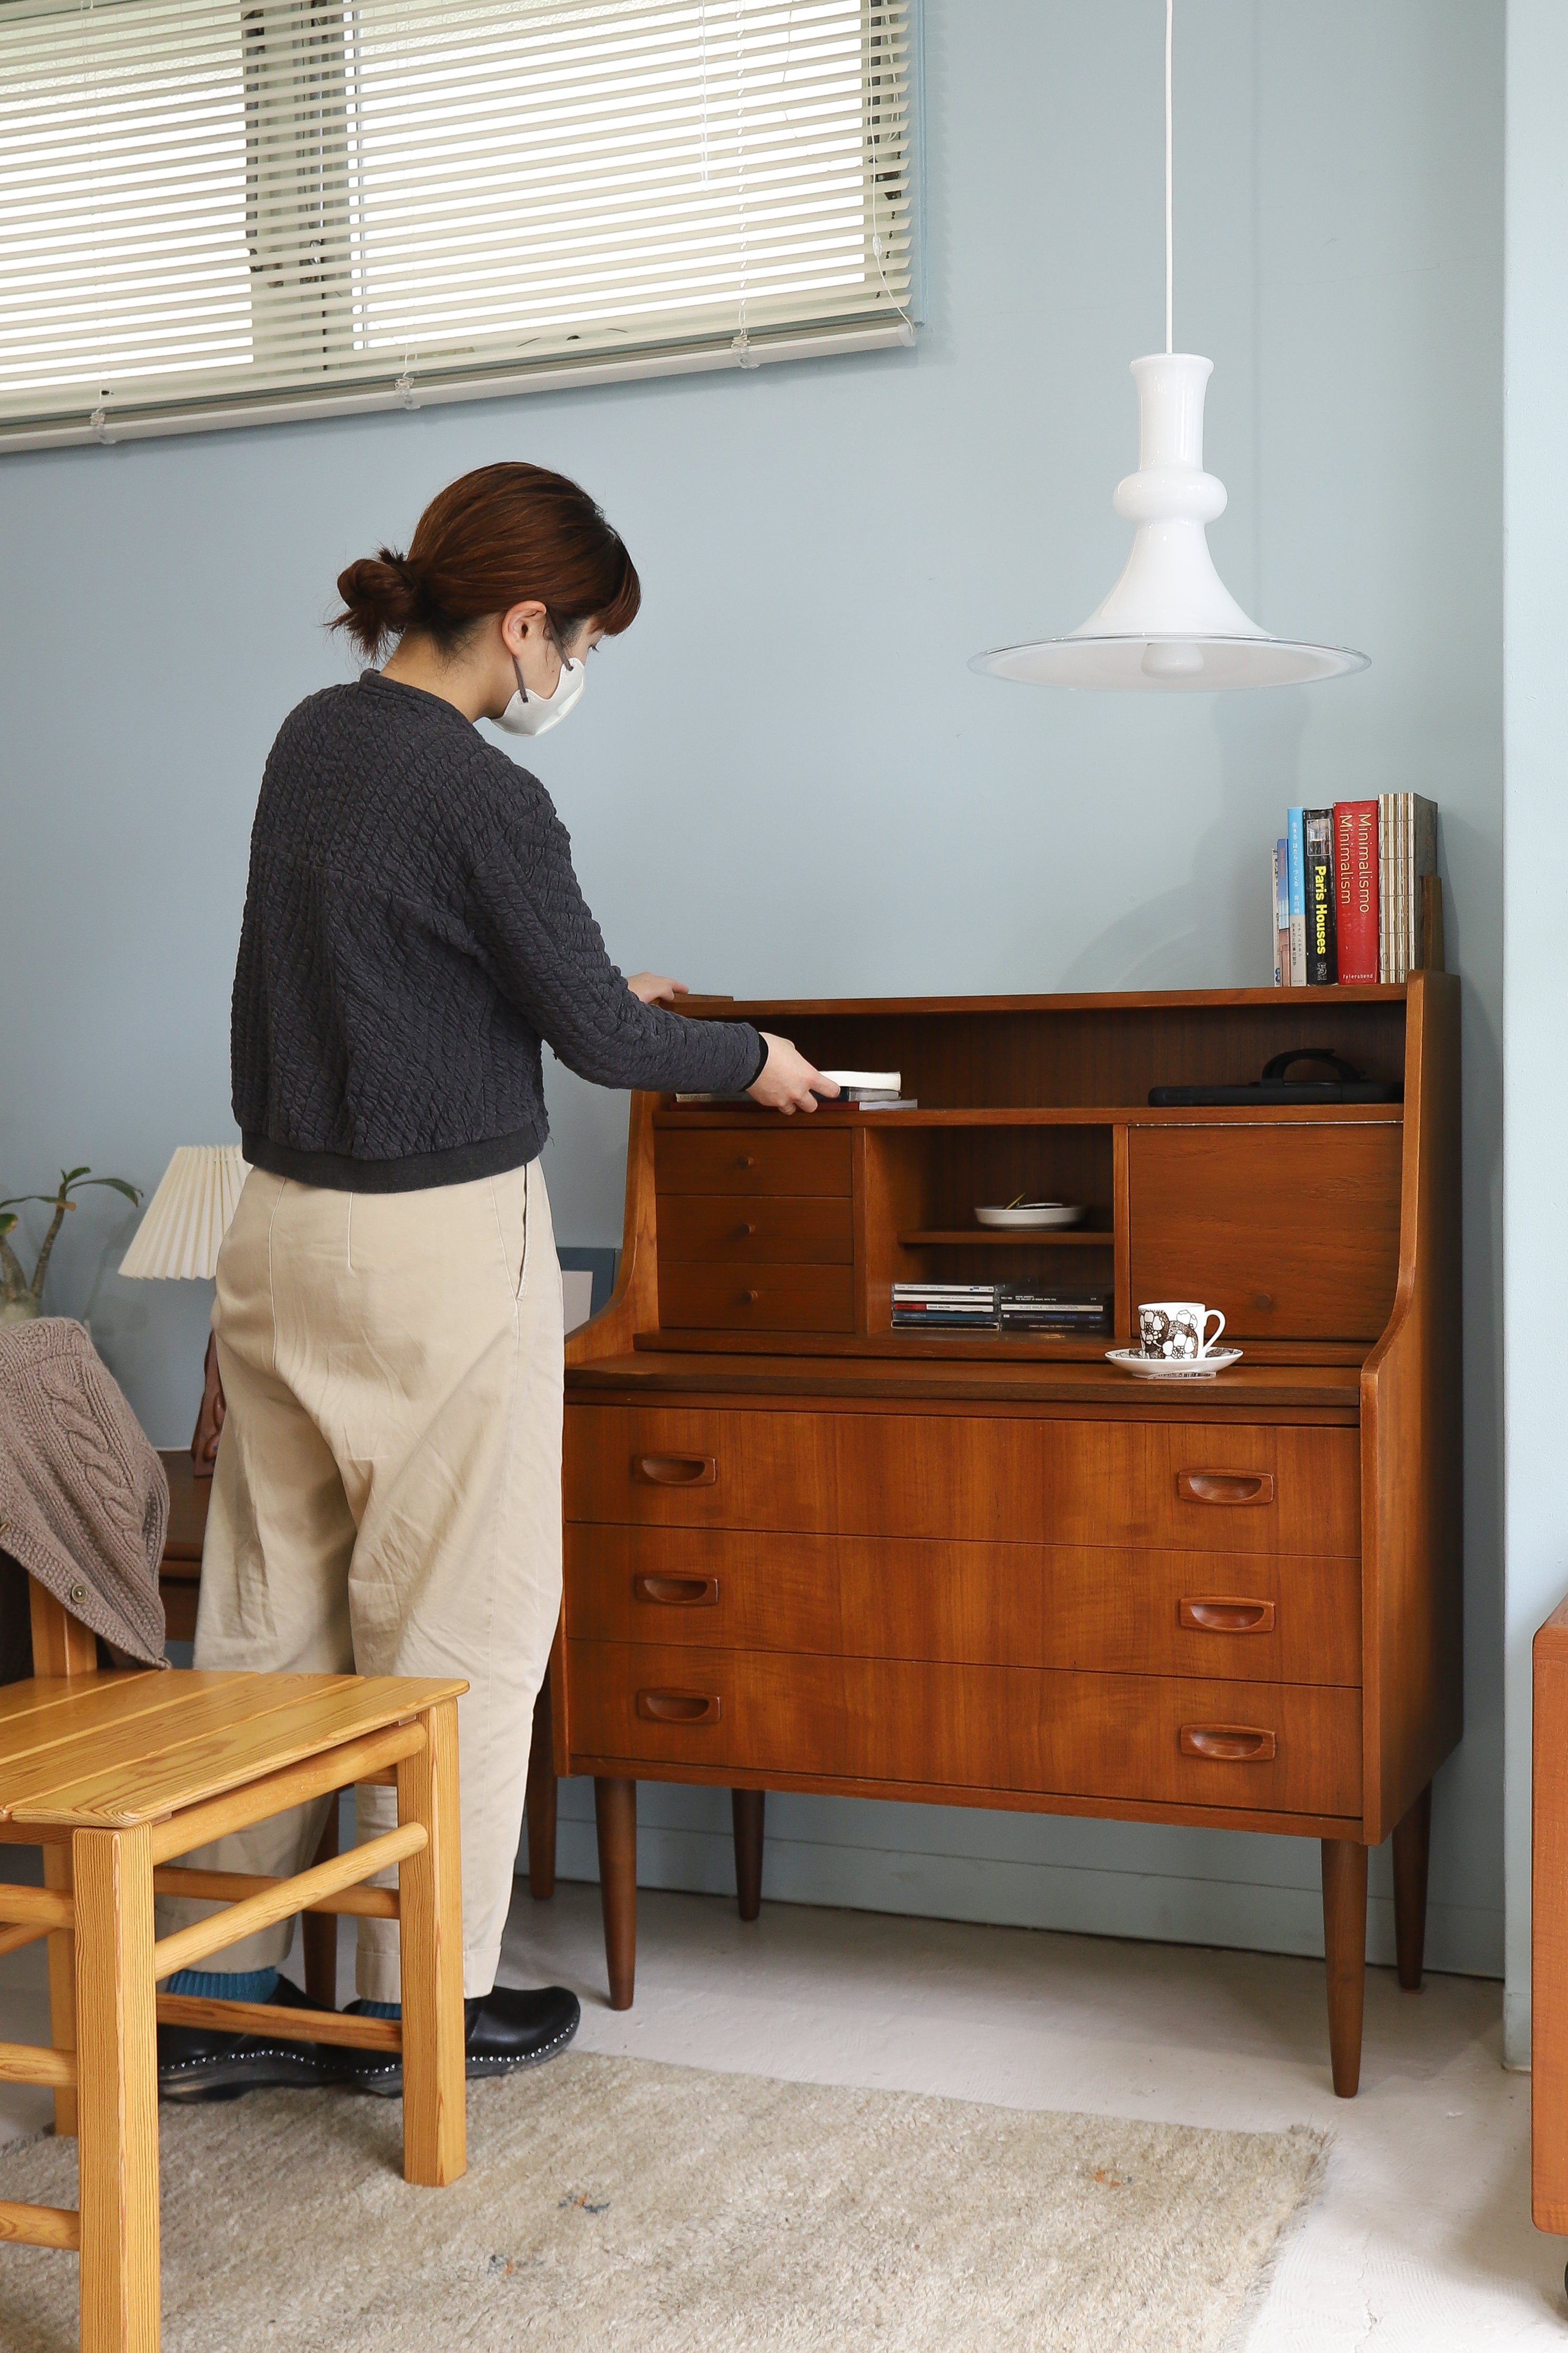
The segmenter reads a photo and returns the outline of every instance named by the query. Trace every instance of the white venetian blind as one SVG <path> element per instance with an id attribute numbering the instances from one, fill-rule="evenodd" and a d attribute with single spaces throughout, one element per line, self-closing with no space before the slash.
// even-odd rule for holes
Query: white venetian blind
<path id="1" fill-rule="evenodd" d="M 363 406 L 518 388 L 542 373 L 623 374 L 895 339 L 910 284 L 909 0 L 0 0 L 0 446 L 226 422 L 288 406 Z"/>

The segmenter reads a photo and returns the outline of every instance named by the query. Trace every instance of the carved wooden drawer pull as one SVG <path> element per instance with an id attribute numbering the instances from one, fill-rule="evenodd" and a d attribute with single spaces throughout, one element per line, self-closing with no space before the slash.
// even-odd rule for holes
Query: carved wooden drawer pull
<path id="1" fill-rule="evenodd" d="M 757 1160 L 754 1155 L 742 1152 L 737 1155 L 736 1166 L 742 1169 L 751 1169 L 757 1166 Z"/>
<path id="2" fill-rule="evenodd" d="M 1179 1599 L 1179 1623 L 1183 1628 L 1203 1631 L 1237 1634 L 1273 1631 L 1277 1616 L 1275 1601 L 1227 1597 L 1189 1597 Z"/>
<path id="3" fill-rule="evenodd" d="M 1182 1726 L 1179 1734 L 1181 1754 L 1211 1761 L 1272 1761 L 1278 1754 L 1278 1738 L 1274 1730 L 1232 1725 Z"/>
<path id="4" fill-rule="evenodd" d="M 1207 1471 L 1182 1471 L 1177 1477 L 1177 1490 L 1181 1499 L 1201 1504 L 1232 1505 L 1271 1505 L 1275 1500 L 1275 1479 L 1272 1473 Z"/>
<path id="5" fill-rule="evenodd" d="M 682 1488 L 715 1484 L 717 1476 L 716 1458 L 707 1456 L 650 1455 L 633 1457 L 632 1474 L 634 1482 L 658 1486 Z"/>
<path id="6" fill-rule="evenodd" d="M 642 1690 L 637 1694 L 636 1711 L 638 1717 L 658 1722 L 705 1725 L 716 1725 L 721 1721 L 721 1703 L 720 1695 L 663 1690 Z"/>
<path id="7" fill-rule="evenodd" d="M 715 1577 L 639 1574 L 633 1577 L 634 1599 L 667 1606 L 716 1606 L 720 1597 L 719 1579 Z"/>
<path id="8" fill-rule="evenodd" d="M 757 1225 L 752 1221 L 742 1221 L 734 1228 L 732 1238 L 736 1240 L 752 1238 L 757 1234 Z"/>

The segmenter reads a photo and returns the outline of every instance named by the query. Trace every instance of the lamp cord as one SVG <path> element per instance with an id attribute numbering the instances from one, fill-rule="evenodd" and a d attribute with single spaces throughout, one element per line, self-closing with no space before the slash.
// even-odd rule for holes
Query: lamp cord
<path id="1" fill-rule="evenodd" d="M 1167 355 L 1173 353 L 1173 0 L 1165 0 L 1164 104 L 1165 142 L 1165 308 Z"/>

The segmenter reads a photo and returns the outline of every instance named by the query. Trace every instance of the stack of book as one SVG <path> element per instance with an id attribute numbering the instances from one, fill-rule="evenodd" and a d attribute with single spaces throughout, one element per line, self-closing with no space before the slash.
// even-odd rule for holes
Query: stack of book
<path id="1" fill-rule="evenodd" d="M 997 1328 L 997 1286 L 994 1283 L 894 1283 L 892 1287 L 892 1322 L 895 1328 L 952 1331 Z"/>
<path id="2" fill-rule="evenodd" d="M 918 1109 L 918 1099 L 902 1094 L 901 1072 L 847 1070 L 824 1071 L 820 1075 L 837 1082 L 840 1091 L 836 1098 L 818 1098 L 824 1102 L 883 1110 Z"/>
<path id="3" fill-rule="evenodd" d="M 837 1082 L 839 1092 L 836 1097 L 819 1096 L 817 1101 L 825 1106 L 835 1104 L 886 1111 L 918 1110 L 918 1098 L 902 1094 L 900 1071 L 829 1071 L 820 1074 Z M 737 1105 L 753 1103 L 748 1093 L 727 1092 L 676 1092 L 675 1101 L 678 1105 Z"/>
<path id="4" fill-rule="evenodd" d="M 1110 1329 L 1110 1302 L 1104 1294 L 1086 1293 L 1077 1294 L 1044 1292 L 1028 1285 L 1005 1283 L 998 1286 L 999 1327 L 1004 1334 L 1031 1332 L 1103 1334 Z"/>
<path id="5" fill-rule="evenodd" d="M 1270 901 L 1275 986 L 1404 982 L 1415 970 L 1444 968 L 1441 885 L 1437 876 L 1437 806 L 1418 794 L 1402 793 L 1320 808 L 1292 808 L 1273 853 Z"/>

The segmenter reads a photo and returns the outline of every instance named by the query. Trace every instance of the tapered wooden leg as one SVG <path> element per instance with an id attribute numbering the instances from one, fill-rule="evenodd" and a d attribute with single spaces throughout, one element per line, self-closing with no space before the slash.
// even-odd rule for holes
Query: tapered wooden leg
<path id="1" fill-rule="evenodd" d="M 339 1915 L 308 1913 L 302 1917 L 301 1929 L 306 1989 L 314 2000 L 336 2009 Z M 321 1836 L 312 1860 L 312 1866 L 336 1858 L 340 1849 L 340 1793 L 334 1792 L 330 1800 Z"/>
<path id="2" fill-rule="evenodd" d="M 78 1831 L 73 1836 L 72 1877 L 75 1895 L 80 2232 L 81 2353 L 157 2353 L 160 2332 L 158 2145 L 151 1831 L 144 1826 L 134 1830 Z"/>
<path id="3" fill-rule="evenodd" d="M 1364 1996 L 1367 1887 L 1367 1849 L 1353 1841 L 1325 1840 L 1321 1842 L 1329 2025 L 1333 2088 L 1339 2097 L 1354 2097 L 1359 2087 Z"/>
<path id="4" fill-rule="evenodd" d="M 396 1765 L 399 1824 L 420 1822 L 428 1832 L 426 1849 L 399 1864 L 405 2178 L 410 2183 L 440 2188 L 456 2180 L 466 2172 L 466 2078 L 457 1703 L 445 1700 L 424 1714 L 427 1746 Z"/>
<path id="5" fill-rule="evenodd" d="M 595 1778 L 595 1799 L 600 1879 L 611 2009 L 622 2011 L 633 2006 L 636 1949 L 637 1851 L 637 1784 L 633 1779 Z"/>
<path id="6" fill-rule="evenodd" d="M 555 1889 L 557 1804 L 557 1778 L 553 1764 L 551 1691 L 548 1673 L 539 1692 L 534 1711 L 525 1804 L 529 1842 L 529 1881 L 531 1895 L 538 1901 L 552 1898 Z"/>
<path id="7" fill-rule="evenodd" d="M 1403 1990 L 1419 1990 L 1422 1980 L 1426 1913 L 1431 1812 L 1431 1787 L 1428 1783 L 1393 1832 L 1393 1853 L 1396 1953 L 1398 1981 Z"/>
<path id="8" fill-rule="evenodd" d="M 47 1942 L 52 2046 L 59 2050 L 76 2050 L 76 1983 L 73 1933 L 68 1929 L 52 1934 Z M 71 1888 L 70 1848 L 64 1844 L 48 1844 L 42 1849 L 45 1885 L 66 1893 Z M 61 2089 L 53 2094 L 55 2134 L 58 2137 L 73 2137 L 78 2130 L 79 2094 L 75 2089 Z"/>
<path id="9" fill-rule="evenodd" d="M 740 1919 L 745 1922 L 755 1921 L 759 1917 L 764 1836 L 765 1791 L 735 1788 L 731 1791 L 734 1848 Z"/>

